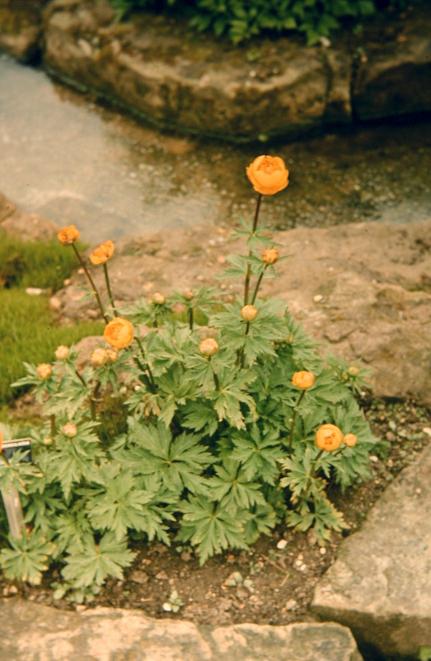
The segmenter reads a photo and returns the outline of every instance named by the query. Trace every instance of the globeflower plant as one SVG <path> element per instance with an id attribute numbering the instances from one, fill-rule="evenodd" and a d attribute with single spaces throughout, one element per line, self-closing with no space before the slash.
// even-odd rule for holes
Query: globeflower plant
<path id="1" fill-rule="evenodd" d="M 90 291 L 105 323 L 104 334 L 84 365 L 73 347 L 58 347 L 51 364 L 27 365 L 28 374 L 15 385 L 30 385 L 43 410 L 43 424 L 33 430 L 32 462 L 5 461 L 0 474 L 0 488 L 7 483 L 19 490 L 27 527 L 20 538 L 9 536 L 0 554 L 0 564 L 7 578 L 40 583 L 44 571 L 54 562 L 62 576 L 55 593 L 82 601 L 91 598 L 109 577 L 121 578 L 134 559 L 136 545 L 153 543 L 189 545 L 201 563 L 229 549 L 246 549 L 262 535 L 271 535 L 276 526 L 304 531 L 312 529 L 322 543 L 347 526 L 328 495 L 328 484 L 341 490 L 369 476 L 369 454 L 379 449 L 355 398 L 363 383 L 363 371 L 334 358 L 322 360 L 317 347 L 290 315 L 285 303 L 262 296 L 262 284 L 268 276 L 274 277 L 283 252 L 260 226 L 262 203 L 266 196 L 287 194 L 288 172 L 282 158 L 263 155 L 247 167 L 246 174 L 257 194 L 253 221 L 237 230 L 246 242 L 244 254 L 231 256 L 223 277 L 237 279 L 237 298 L 228 302 L 214 288 L 158 293 L 148 300 L 140 299 L 128 308 L 118 309 L 107 269 L 114 256 L 114 244 L 107 240 L 85 257 L 76 243 L 79 233 L 73 225 L 59 231 L 58 237 L 65 250 L 73 250 L 88 279 Z M 92 274 L 96 268 L 104 270 L 105 288 L 97 288 Z"/>

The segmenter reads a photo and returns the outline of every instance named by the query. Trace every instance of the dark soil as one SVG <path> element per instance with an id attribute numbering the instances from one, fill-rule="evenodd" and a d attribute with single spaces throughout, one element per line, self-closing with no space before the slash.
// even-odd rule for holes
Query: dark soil
<path id="1" fill-rule="evenodd" d="M 281 624 L 314 619 L 309 608 L 315 586 L 320 577 L 334 561 L 338 547 L 343 538 L 359 528 L 367 513 L 387 486 L 403 468 L 415 460 L 418 454 L 431 440 L 431 411 L 412 402 L 395 402 L 379 400 L 364 400 L 363 407 L 376 435 L 388 441 L 388 455 L 384 460 L 372 455 L 373 479 L 334 497 L 335 504 L 343 513 L 350 528 L 344 535 L 334 534 L 330 542 L 320 546 L 313 534 L 294 533 L 280 526 L 271 538 L 262 539 L 248 552 L 232 552 L 209 561 L 200 568 L 191 548 L 175 546 L 170 549 L 160 544 L 139 548 L 136 560 L 123 581 L 110 581 L 89 607 L 100 606 L 141 609 L 148 616 L 186 618 L 200 624 L 220 625 L 245 622 Z M 54 578 L 52 574 L 46 577 L 43 585 L 38 588 L 0 583 L 0 594 L 7 596 L 19 594 L 32 601 L 69 609 L 76 607 L 65 601 L 55 601 L 49 586 Z M 182 603 L 177 614 L 167 611 L 166 606 L 173 591 L 177 592 Z M 87 606 L 75 606 L 80 610 Z"/>

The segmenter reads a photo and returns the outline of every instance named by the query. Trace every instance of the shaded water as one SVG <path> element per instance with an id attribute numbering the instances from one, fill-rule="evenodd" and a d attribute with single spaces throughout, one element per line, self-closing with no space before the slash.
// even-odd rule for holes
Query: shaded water
<path id="1" fill-rule="evenodd" d="M 0 56 L 0 190 L 24 208 L 51 218 L 59 224 L 76 223 L 88 241 L 138 234 L 143 231 L 206 223 L 228 223 L 252 212 L 254 197 L 244 176 L 244 167 L 260 150 L 255 148 L 236 147 L 161 134 L 107 109 L 94 105 L 89 99 L 52 82 L 43 72 L 22 66 Z M 332 135 L 274 147 L 270 151 L 284 157 L 291 172 L 291 183 L 287 192 L 265 202 L 265 218 L 270 225 L 281 228 L 297 225 L 320 226 L 363 220 L 392 220 L 400 222 L 431 218 L 431 125 L 422 124 L 417 126 L 391 126 L 368 129 L 346 135 Z"/>

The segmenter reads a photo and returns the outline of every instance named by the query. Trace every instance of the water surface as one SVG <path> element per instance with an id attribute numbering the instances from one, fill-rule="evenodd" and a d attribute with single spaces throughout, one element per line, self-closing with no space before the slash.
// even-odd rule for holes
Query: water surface
<path id="1" fill-rule="evenodd" d="M 88 98 L 51 81 L 44 72 L 20 65 L 3 56 L 0 60 L 0 190 L 25 209 L 45 215 L 60 224 L 75 222 L 89 241 L 137 234 L 150 229 L 166 229 L 205 223 L 229 224 L 251 213 L 255 201 L 244 175 L 244 167 L 260 151 L 254 147 L 236 147 L 160 133 L 119 114 L 95 104 Z M 284 157 L 291 172 L 291 184 L 286 192 L 265 202 L 265 218 L 272 227 L 283 228 L 299 225 L 320 226 L 363 220 L 393 220 L 401 223 L 431 217 L 431 125 L 422 124 L 417 126 L 390 126 L 364 130 L 346 135 L 333 135 L 272 147 L 270 151 Z"/>

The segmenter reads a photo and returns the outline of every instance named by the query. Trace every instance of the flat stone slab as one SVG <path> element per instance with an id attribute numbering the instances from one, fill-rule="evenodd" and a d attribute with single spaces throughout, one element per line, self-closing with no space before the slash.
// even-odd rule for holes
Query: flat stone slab
<path id="1" fill-rule="evenodd" d="M 157 620 L 148 618 L 137 610 L 98 608 L 79 613 L 59 610 L 16 599 L 0 601 L 0 654 L 3 659 L 43 661 L 111 661 L 115 660 L 140 661 L 211 661 L 222 658 L 248 661 L 362 661 L 351 632 L 345 627 L 334 623 L 304 623 L 281 626 L 243 624 L 204 630 L 187 621 L 163 619 Z"/>
<path id="2" fill-rule="evenodd" d="M 371 512 L 362 529 L 343 542 L 336 562 L 328 571 L 317 586 L 312 606 L 314 612 L 323 618 L 340 622 L 350 627 L 358 639 L 373 645 L 386 655 L 416 655 L 420 646 L 431 646 L 431 444 L 412 466 L 404 470 L 398 478 L 391 484 Z"/>

